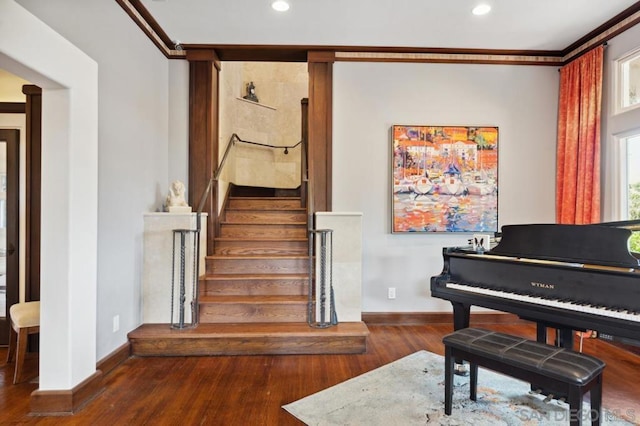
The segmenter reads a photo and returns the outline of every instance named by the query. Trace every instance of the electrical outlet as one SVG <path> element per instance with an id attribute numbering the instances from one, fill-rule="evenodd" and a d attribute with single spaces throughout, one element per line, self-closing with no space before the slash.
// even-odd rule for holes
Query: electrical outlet
<path id="1" fill-rule="evenodd" d="M 396 297 L 396 288 L 394 287 L 389 287 L 388 290 L 388 299 L 395 299 Z"/>
<path id="2" fill-rule="evenodd" d="M 115 315 L 113 318 L 113 331 L 114 333 L 118 331 L 119 331 L 120 326 L 119 325 L 119 315 Z"/>

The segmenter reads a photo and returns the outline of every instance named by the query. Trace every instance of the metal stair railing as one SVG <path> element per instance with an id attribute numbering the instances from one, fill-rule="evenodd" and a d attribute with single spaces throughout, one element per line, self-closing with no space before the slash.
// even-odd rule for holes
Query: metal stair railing
<path id="1" fill-rule="evenodd" d="M 333 230 L 329 229 L 319 229 L 315 230 L 309 229 L 309 287 L 308 310 L 308 324 L 314 328 L 327 328 L 338 324 L 338 319 L 335 304 L 335 297 L 333 283 Z M 317 236 L 320 236 L 319 245 L 319 264 L 316 268 L 316 260 L 313 255 L 313 250 L 316 246 Z M 314 310 L 314 296 L 317 296 L 319 307 Z M 320 295 L 314 291 L 319 286 Z M 316 313 L 319 308 L 319 318 L 317 318 Z M 318 275 L 319 284 L 317 283 L 316 276 Z M 329 312 L 329 316 L 327 319 L 327 307 Z"/>

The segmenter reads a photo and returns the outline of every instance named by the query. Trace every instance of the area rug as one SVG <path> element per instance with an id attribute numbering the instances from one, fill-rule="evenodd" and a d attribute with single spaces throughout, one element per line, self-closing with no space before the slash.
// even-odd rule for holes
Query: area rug
<path id="1" fill-rule="evenodd" d="M 307 425 L 421 425 L 425 424 L 446 425 L 569 425 L 569 404 L 555 400 L 544 402 L 544 396 L 532 394 L 527 383 L 481 368 L 478 375 L 477 402 L 471 401 L 469 395 L 468 377 L 456 376 L 454 381 L 453 411 L 451 416 L 444 415 L 444 357 L 425 351 L 420 351 L 389 364 L 284 406 L 282 407 Z M 603 425 L 632 425 L 604 408 L 601 419 Z M 585 413 L 589 412 L 589 404 L 585 401 L 582 408 Z M 591 424 L 585 417 L 584 424 Z"/>

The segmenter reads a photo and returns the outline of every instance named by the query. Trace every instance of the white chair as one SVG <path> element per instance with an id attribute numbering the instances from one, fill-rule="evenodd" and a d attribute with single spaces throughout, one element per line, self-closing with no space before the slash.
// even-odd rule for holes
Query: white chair
<path id="1" fill-rule="evenodd" d="M 32 302 L 18 303 L 10 306 L 10 318 L 11 324 L 7 359 L 7 363 L 12 363 L 15 354 L 16 360 L 13 384 L 24 382 L 34 377 L 38 374 L 28 374 L 24 367 L 27 348 L 28 336 L 31 334 L 39 333 L 40 317 L 40 301 L 34 301 Z"/>

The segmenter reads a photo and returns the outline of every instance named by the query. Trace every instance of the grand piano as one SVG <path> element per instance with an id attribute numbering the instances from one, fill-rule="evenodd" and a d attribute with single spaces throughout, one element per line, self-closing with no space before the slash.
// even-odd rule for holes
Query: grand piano
<path id="1" fill-rule="evenodd" d="M 555 344 L 572 349 L 574 330 L 592 330 L 628 342 L 640 342 L 640 255 L 629 252 L 629 241 L 632 231 L 640 229 L 640 220 L 586 225 L 536 224 L 503 226 L 500 241 L 488 251 L 476 252 L 470 247 L 449 247 L 443 249 L 444 265 L 442 273 L 431 278 L 431 296 L 451 301 L 453 308 L 455 329 L 469 327 L 470 306 L 477 306 L 515 314 L 522 318 L 537 323 L 537 340 L 547 342 L 547 329 L 557 329 Z"/>

